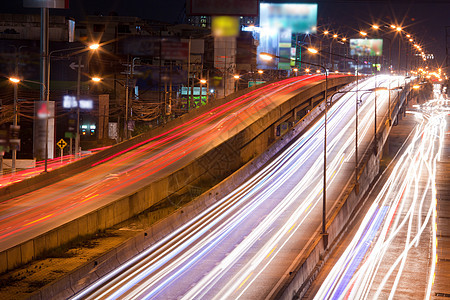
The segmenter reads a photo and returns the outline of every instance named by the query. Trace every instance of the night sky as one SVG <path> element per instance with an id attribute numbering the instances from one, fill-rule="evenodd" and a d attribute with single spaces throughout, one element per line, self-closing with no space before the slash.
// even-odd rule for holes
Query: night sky
<path id="1" fill-rule="evenodd" d="M 269 2 L 314 3 L 319 3 L 319 26 L 323 24 L 330 24 L 331 30 L 338 26 L 338 33 L 353 31 L 356 35 L 358 29 L 366 29 L 377 20 L 391 21 L 401 24 L 424 45 L 426 53 L 433 53 L 436 57 L 436 64 L 445 65 L 445 27 L 450 25 L 448 14 L 450 10 L 450 0 L 420 1 L 395 0 L 391 1 L 364 1 L 358 0 L 334 1 L 330 0 L 312 1 L 268 1 Z M 181 17 L 184 11 L 185 0 L 80 0 L 76 1 L 70 0 L 70 10 L 51 10 L 51 14 L 66 15 L 81 19 L 87 15 L 97 14 L 108 15 L 111 11 L 123 16 L 135 16 L 145 19 L 151 19 L 174 23 L 182 21 Z M 21 13 L 39 13 L 39 9 L 23 9 L 21 0 L 3 2 L 0 12 Z"/>

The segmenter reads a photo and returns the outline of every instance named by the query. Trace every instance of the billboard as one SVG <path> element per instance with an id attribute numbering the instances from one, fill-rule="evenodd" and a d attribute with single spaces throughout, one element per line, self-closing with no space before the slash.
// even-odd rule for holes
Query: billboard
<path id="1" fill-rule="evenodd" d="M 364 56 L 382 56 L 383 40 L 381 39 L 350 39 L 350 47 L 351 55 Z"/>
<path id="2" fill-rule="evenodd" d="M 260 28 L 274 28 L 280 30 L 290 30 L 294 33 L 312 33 L 316 32 L 317 18 L 318 5 L 316 4 L 281 3 L 260 3 Z"/>
<path id="3" fill-rule="evenodd" d="M 229 16 L 213 16 L 212 19 L 212 32 L 213 36 L 220 37 L 235 37 L 239 35 L 239 20 L 237 17 Z"/>
<path id="4" fill-rule="evenodd" d="M 188 15 L 198 15 L 207 16 L 218 15 L 241 16 L 252 16 L 256 17 L 259 13 L 259 0 L 223 0 L 219 1 L 203 0 L 186 0 L 186 11 Z"/>
<path id="5" fill-rule="evenodd" d="M 259 42 L 257 50 L 258 56 L 258 68 L 271 69 L 289 69 L 294 66 L 295 61 L 295 57 L 297 57 L 295 41 L 292 44 L 292 37 L 300 33 L 308 34 L 316 32 L 318 4 L 280 3 L 260 3 L 260 28 L 256 31 L 259 36 Z M 260 60 L 259 55 L 262 51 L 282 57 L 277 62 L 274 60 L 270 62 Z"/>

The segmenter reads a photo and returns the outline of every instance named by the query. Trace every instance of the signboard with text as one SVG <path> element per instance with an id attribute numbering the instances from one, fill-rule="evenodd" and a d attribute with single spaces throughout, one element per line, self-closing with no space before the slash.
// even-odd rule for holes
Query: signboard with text
<path id="1" fill-rule="evenodd" d="M 381 39 L 350 39 L 350 47 L 351 55 L 364 56 L 382 56 L 383 40 Z"/>

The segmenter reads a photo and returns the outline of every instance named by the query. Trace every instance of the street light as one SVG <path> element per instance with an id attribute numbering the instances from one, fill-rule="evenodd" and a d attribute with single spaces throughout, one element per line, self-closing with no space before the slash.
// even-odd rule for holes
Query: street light
<path id="1" fill-rule="evenodd" d="M 336 56 L 352 60 L 356 62 L 356 67 L 355 71 L 356 73 L 356 89 L 355 110 L 355 128 L 356 128 L 355 132 L 356 136 L 355 141 L 355 186 L 358 188 L 355 190 L 359 191 L 358 176 L 357 172 L 358 166 L 358 148 L 357 143 L 358 139 L 357 135 L 358 129 L 357 131 L 358 125 L 358 100 L 359 78 L 359 60 L 358 55 L 356 59 L 338 54 L 334 53 L 327 53 L 321 50 L 319 50 L 312 48 L 308 48 L 308 51 L 312 53 L 319 53 L 319 52 Z"/>
<path id="2" fill-rule="evenodd" d="M 207 82 L 207 80 L 205 79 L 201 79 L 199 80 L 200 82 L 200 106 L 202 102 L 202 96 L 203 84 L 206 84 Z"/>
<path id="3" fill-rule="evenodd" d="M 356 108 L 358 105 L 358 92 L 364 92 L 360 95 L 359 99 L 362 99 L 363 95 L 374 92 L 385 90 L 390 90 L 384 87 L 375 87 L 375 88 L 364 90 L 359 91 L 358 89 L 355 91 L 337 91 L 330 97 L 330 101 L 332 104 L 332 100 L 335 95 L 340 94 L 344 94 L 352 92 L 356 93 Z M 359 186 L 358 188 L 358 182 L 357 178 L 358 174 L 358 160 L 357 156 L 358 152 L 358 125 L 356 125 L 355 130 L 355 160 L 356 164 L 355 165 L 355 185 L 357 193 L 358 193 Z M 376 148 L 376 136 L 377 132 L 376 121 L 377 116 L 376 113 L 376 97 L 375 99 L 375 121 L 374 125 L 375 129 L 374 132 L 375 146 L 375 150 Z M 357 120 L 358 116 L 357 111 L 356 114 L 355 119 Z M 358 124 L 357 122 L 356 120 L 356 124 Z"/>
<path id="4" fill-rule="evenodd" d="M 234 75 L 233 77 L 235 80 L 235 91 L 236 93 L 238 88 L 237 87 L 238 81 L 240 78 L 240 76 L 238 75 Z"/>
<path id="5" fill-rule="evenodd" d="M 46 96 L 47 96 L 47 101 L 49 101 L 50 85 L 50 66 L 51 58 L 54 53 L 61 52 L 73 51 L 78 50 L 97 50 L 101 45 L 97 43 L 93 43 L 88 46 L 82 46 L 70 48 L 53 50 L 49 53 L 47 61 L 47 84 L 48 84 Z M 78 158 L 79 138 L 80 140 L 79 128 L 80 124 L 79 123 L 79 113 L 80 115 L 79 105 L 77 105 L 77 127 L 75 141 L 75 158 Z M 81 54 L 78 57 L 78 62 L 77 85 L 77 104 L 79 104 L 80 96 L 81 72 Z M 45 169 L 47 169 L 48 147 L 48 141 L 47 140 L 45 151 Z M 46 141 L 48 138 L 48 133 L 46 133 Z M 72 148 L 69 152 L 71 153 Z M 68 55 L 73 55 L 73 53 Z M 82 53 L 77 53 L 80 54 Z"/>
<path id="6" fill-rule="evenodd" d="M 324 103 L 324 154 L 323 177 L 323 198 L 322 221 L 322 231 L 324 247 L 326 249 L 328 245 L 328 234 L 326 230 L 326 181 L 327 153 L 327 117 L 328 105 L 327 100 L 328 80 L 327 69 L 322 65 L 303 61 L 296 58 L 284 58 L 286 59 L 295 60 L 296 64 L 298 62 L 303 64 L 307 64 L 321 68 L 325 71 L 325 80 Z M 263 52 L 261 52 L 260 57 L 265 60 L 270 60 L 274 58 L 278 58 L 279 59 L 283 57 Z M 316 50 L 312 48 L 308 51 L 314 53 L 312 50 Z M 317 49 L 315 53 L 316 53 L 318 53 Z"/>
<path id="7" fill-rule="evenodd" d="M 44 172 L 48 172 L 47 171 L 48 141 L 48 130 L 49 108 L 49 100 L 47 96 L 46 102 L 47 106 L 46 121 L 46 141 L 45 139 L 46 146 L 45 144 L 46 150 L 45 157 Z M 29 80 L 21 79 L 17 77 L 12 77 L 8 78 L 10 82 L 14 83 L 16 86 L 22 81 L 41 85 L 43 89 L 44 95 L 47 93 L 46 85 L 42 82 L 35 81 Z M 14 118 L 13 125 L 17 127 L 17 94 L 15 94 L 14 101 Z M 13 154 L 14 166 L 14 170 L 15 168 L 15 162 L 16 158 Z"/>
<path id="8" fill-rule="evenodd" d="M 17 107 L 18 89 L 17 85 L 20 81 L 20 79 L 13 77 L 8 79 L 14 84 L 14 93 L 13 114 L 13 126 L 17 128 Z M 16 170 L 16 164 L 17 150 L 14 148 L 12 154 L 12 158 L 11 171 L 13 174 Z M 1 173 L 2 175 L 3 173 L 3 162 L 1 162 L 1 167 L 0 165 Z M 16 72 L 15 76 L 17 76 L 17 63 L 16 66 Z"/>
<path id="9" fill-rule="evenodd" d="M 99 48 L 101 46 L 99 44 L 95 43 L 96 44 L 92 44 L 88 47 L 92 50 L 95 50 Z"/>

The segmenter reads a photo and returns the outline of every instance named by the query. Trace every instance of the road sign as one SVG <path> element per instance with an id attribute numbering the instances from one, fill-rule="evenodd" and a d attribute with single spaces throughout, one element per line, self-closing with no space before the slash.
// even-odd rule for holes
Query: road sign
<path id="1" fill-rule="evenodd" d="M 83 65 L 79 65 L 74 62 L 73 62 L 68 66 L 72 69 L 75 70 L 75 68 L 81 67 L 82 68 L 85 66 Z"/>
<path id="2" fill-rule="evenodd" d="M 67 147 L 67 143 L 64 139 L 60 139 L 57 143 L 58 147 L 62 150 L 66 145 Z"/>

